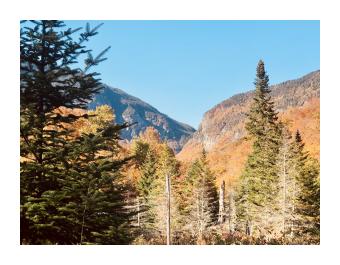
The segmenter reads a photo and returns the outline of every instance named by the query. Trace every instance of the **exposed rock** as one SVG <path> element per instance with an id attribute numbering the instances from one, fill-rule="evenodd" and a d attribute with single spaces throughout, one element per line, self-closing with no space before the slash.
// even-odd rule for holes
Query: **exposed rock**
<path id="1" fill-rule="evenodd" d="M 130 140 L 148 127 L 150 126 L 156 128 L 163 140 L 167 140 L 168 143 L 175 152 L 179 152 L 190 137 L 195 131 L 195 129 L 186 124 L 174 120 L 159 111 L 155 108 L 139 99 L 130 95 L 119 89 L 105 85 L 100 93 L 95 96 L 93 100 L 88 105 L 88 109 L 93 109 L 97 106 L 107 104 L 113 108 L 116 116 L 116 123 L 126 123 L 130 124 L 137 123 L 123 131 L 121 136 L 123 139 Z"/>
<path id="2" fill-rule="evenodd" d="M 250 91 L 245 93 L 235 95 L 217 105 L 207 112 L 205 114 L 197 132 L 193 134 L 192 139 L 189 140 L 188 145 L 192 145 L 194 143 L 199 143 L 203 145 L 207 151 L 211 150 L 221 137 L 223 137 L 226 133 L 230 134 L 229 141 L 236 141 L 245 136 L 245 130 L 244 125 L 245 119 L 245 115 L 251 103 L 253 97 L 254 91 Z M 296 107 L 304 105 L 309 100 L 312 98 L 319 98 L 320 94 L 320 71 L 315 71 L 301 78 L 284 82 L 277 85 L 271 86 L 271 95 L 275 103 L 276 110 L 279 112 L 283 112 L 291 107 Z"/>

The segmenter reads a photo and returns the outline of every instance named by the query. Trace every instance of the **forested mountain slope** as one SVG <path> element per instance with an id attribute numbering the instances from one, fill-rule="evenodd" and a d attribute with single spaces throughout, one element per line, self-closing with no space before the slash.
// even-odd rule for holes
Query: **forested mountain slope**
<path id="1" fill-rule="evenodd" d="M 136 123 L 136 124 L 124 130 L 121 136 L 125 139 L 130 140 L 135 136 L 138 136 L 140 132 L 144 132 L 147 127 L 155 127 L 163 140 L 167 140 L 169 145 L 177 152 L 179 152 L 188 139 L 195 131 L 195 129 L 188 125 L 177 121 L 160 112 L 155 108 L 140 99 L 130 95 L 119 89 L 105 85 L 101 92 L 94 97 L 92 101 L 88 104 L 89 109 L 95 109 L 95 107 L 105 104 L 111 106 L 115 113 L 117 123 L 130 123 L 128 124 Z"/>
<path id="2" fill-rule="evenodd" d="M 224 179 L 231 182 L 238 178 L 244 165 L 246 158 L 250 151 L 251 143 L 246 138 L 245 122 L 246 118 L 245 114 L 248 110 L 253 98 L 254 91 L 250 91 L 245 93 L 235 95 L 217 105 L 213 108 L 206 112 L 197 132 L 193 134 L 192 138 L 186 143 L 181 152 L 177 155 L 178 159 L 184 162 L 188 162 L 197 157 L 203 147 L 209 152 L 208 156 L 211 166 L 218 174 L 218 180 Z M 320 116 L 320 71 L 314 71 L 298 79 L 288 81 L 275 85 L 271 86 L 271 95 L 273 99 L 280 118 L 287 123 L 292 132 L 299 129 L 306 144 L 306 148 L 314 158 L 319 158 Z"/>

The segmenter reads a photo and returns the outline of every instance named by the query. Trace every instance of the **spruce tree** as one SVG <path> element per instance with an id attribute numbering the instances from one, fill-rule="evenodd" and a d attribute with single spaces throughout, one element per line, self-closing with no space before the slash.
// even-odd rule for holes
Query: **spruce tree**
<path id="1" fill-rule="evenodd" d="M 297 129 L 292 149 L 294 162 L 296 167 L 297 174 L 296 175 L 297 190 L 295 212 L 297 219 L 296 223 L 294 227 L 294 231 L 299 237 L 310 236 L 319 237 L 320 229 L 320 192 L 319 169 L 319 163 L 314 159 L 310 158 L 308 154 L 304 149 L 304 144 L 300 133 Z"/>
<path id="2" fill-rule="evenodd" d="M 252 152 L 249 156 L 242 176 L 241 174 L 237 212 L 239 221 L 241 225 L 240 229 L 244 231 L 248 234 L 255 232 L 258 234 L 268 234 L 272 230 L 272 226 L 270 218 L 274 211 L 278 210 L 275 202 L 278 193 L 279 181 L 276 163 L 280 140 L 280 127 L 277 121 L 278 117 L 274 108 L 274 104 L 270 97 L 269 78 L 265 71 L 264 62 L 260 60 L 257 67 L 255 84 L 256 88 L 254 96 L 253 102 L 247 115 L 246 129 L 253 142 Z"/>
<path id="3" fill-rule="evenodd" d="M 74 34 L 82 29 L 64 29 L 65 24 L 61 21 L 43 21 L 25 22 L 21 28 L 20 53 L 20 135 L 21 153 L 20 174 L 21 234 L 21 243 L 26 244 L 68 244 L 91 243 L 113 243 L 126 242 L 126 238 L 118 236 L 124 229 L 119 230 L 129 220 L 125 214 L 117 214 L 118 207 L 123 212 L 122 206 L 112 206 L 123 202 L 124 188 L 116 181 L 120 166 L 125 161 L 112 158 L 117 152 L 118 133 L 126 126 L 111 125 L 91 134 L 75 136 L 73 126 L 76 121 L 89 118 L 87 114 L 79 115 L 63 113 L 62 108 L 86 108 L 86 103 L 102 88 L 96 72 L 89 73 L 90 68 L 104 60 L 103 56 L 107 49 L 94 58 L 84 45 L 91 37 L 95 36 L 100 25 L 91 29 L 88 23 L 85 31 L 79 34 L 79 40 L 74 40 Z M 77 61 L 78 56 L 88 54 L 84 69 L 72 67 Z"/>

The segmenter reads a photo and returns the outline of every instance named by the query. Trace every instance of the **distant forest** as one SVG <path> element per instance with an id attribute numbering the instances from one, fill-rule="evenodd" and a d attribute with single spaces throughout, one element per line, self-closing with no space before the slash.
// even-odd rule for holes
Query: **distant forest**
<path id="1" fill-rule="evenodd" d="M 156 129 L 149 127 L 126 146 L 121 145 L 121 132 L 132 124 L 116 124 L 114 109 L 106 105 L 99 106 L 93 110 L 87 110 L 87 104 L 103 86 L 98 74 L 93 69 L 104 60 L 109 47 L 96 56 L 85 46 L 97 33 L 101 25 L 92 28 L 88 23 L 84 28 L 71 29 L 66 27 L 63 21 L 21 21 L 20 45 L 20 244 L 82 245 L 95 244 L 121 245 L 126 244 L 147 244 L 190 245 L 203 244 L 222 245 L 239 244 L 320 244 L 320 186 L 319 161 L 311 157 L 304 147 L 304 141 L 299 130 L 291 132 L 286 124 L 280 120 L 273 101 L 270 96 L 269 79 L 264 62 L 260 60 L 256 68 L 255 91 L 252 103 L 247 113 L 246 132 L 252 148 L 236 186 L 226 189 L 226 182 L 217 185 L 216 177 L 207 160 L 207 151 L 202 148 L 200 157 L 187 166 L 178 161 L 174 152 L 160 136 Z M 78 59 L 86 57 L 84 68 L 77 68 Z"/>

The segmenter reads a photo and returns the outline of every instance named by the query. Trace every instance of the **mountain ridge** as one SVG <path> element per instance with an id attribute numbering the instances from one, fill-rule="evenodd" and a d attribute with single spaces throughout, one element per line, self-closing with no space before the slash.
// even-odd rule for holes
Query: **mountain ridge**
<path id="1" fill-rule="evenodd" d="M 157 129 L 162 139 L 167 141 L 170 146 L 175 152 L 179 152 L 185 143 L 195 131 L 195 129 L 189 125 L 175 120 L 160 111 L 151 105 L 140 99 L 127 93 L 121 89 L 105 85 L 104 85 L 102 89 L 93 99 L 88 105 L 88 109 L 94 109 L 98 106 L 106 104 L 112 107 L 115 113 L 117 123 L 130 123 L 128 124 L 138 123 L 123 131 L 121 137 L 127 140 L 130 140 L 136 137 L 148 127 L 153 127 Z"/>
<path id="2" fill-rule="evenodd" d="M 243 93 L 236 94 L 228 98 L 217 104 L 209 110 L 205 112 L 197 131 L 193 134 L 191 139 L 203 138 L 204 147 L 209 151 L 214 144 L 209 137 L 212 133 L 214 138 L 217 136 L 219 130 L 221 135 L 226 131 L 230 130 L 238 124 L 240 119 L 244 119 L 246 112 L 254 93 L 254 89 Z M 274 101 L 276 110 L 279 112 L 283 112 L 289 107 L 301 106 L 312 97 L 320 97 L 320 92 L 319 88 L 320 84 L 320 70 L 316 70 L 296 79 L 289 80 L 276 84 L 270 86 L 271 92 L 271 96 Z M 229 113 L 221 113 L 230 110 L 236 106 L 241 107 L 241 111 L 228 114 Z M 245 133 L 238 130 L 235 136 L 236 141 Z M 217 126 L 214 132 L 210 131 L 211 126 Z M 215 116 L 220 114 L 220 119 L 216 121 Z M 215 124 L 213 125 L 208 121 L 213 119 Z"/>
<path id="3" fill-rule="evenodd" d="M 212 169 L 217 175 L 218 181 L 225 180 L 227 184 L 236 181 L 240 175 L 246 160 L 251 150 L 251 142 L 247 137 L 245 126 L 246 114 L 248 111 L 252 101 L 254 90 L 237 94 L 219 103 L 205 113 L 197 131 L 192 136 L 183 147 L 181 151 L 177 154 L 177 158 L 186 166 L 190 164 L 194 159 L 198 157 L 203 147 L 207 152 L 208 160 Z M 270 86 L 271 90 L 271 96 L 274 102 L 275 109 L 279 112 L 279 119 L 284 122 L 293 134 L 298 128 L 306 145 L 306 149 L 314 158 L 319 159 L 320 153 L 320 70 L 317 70 L 296 79 L 286 81 Z"/>

